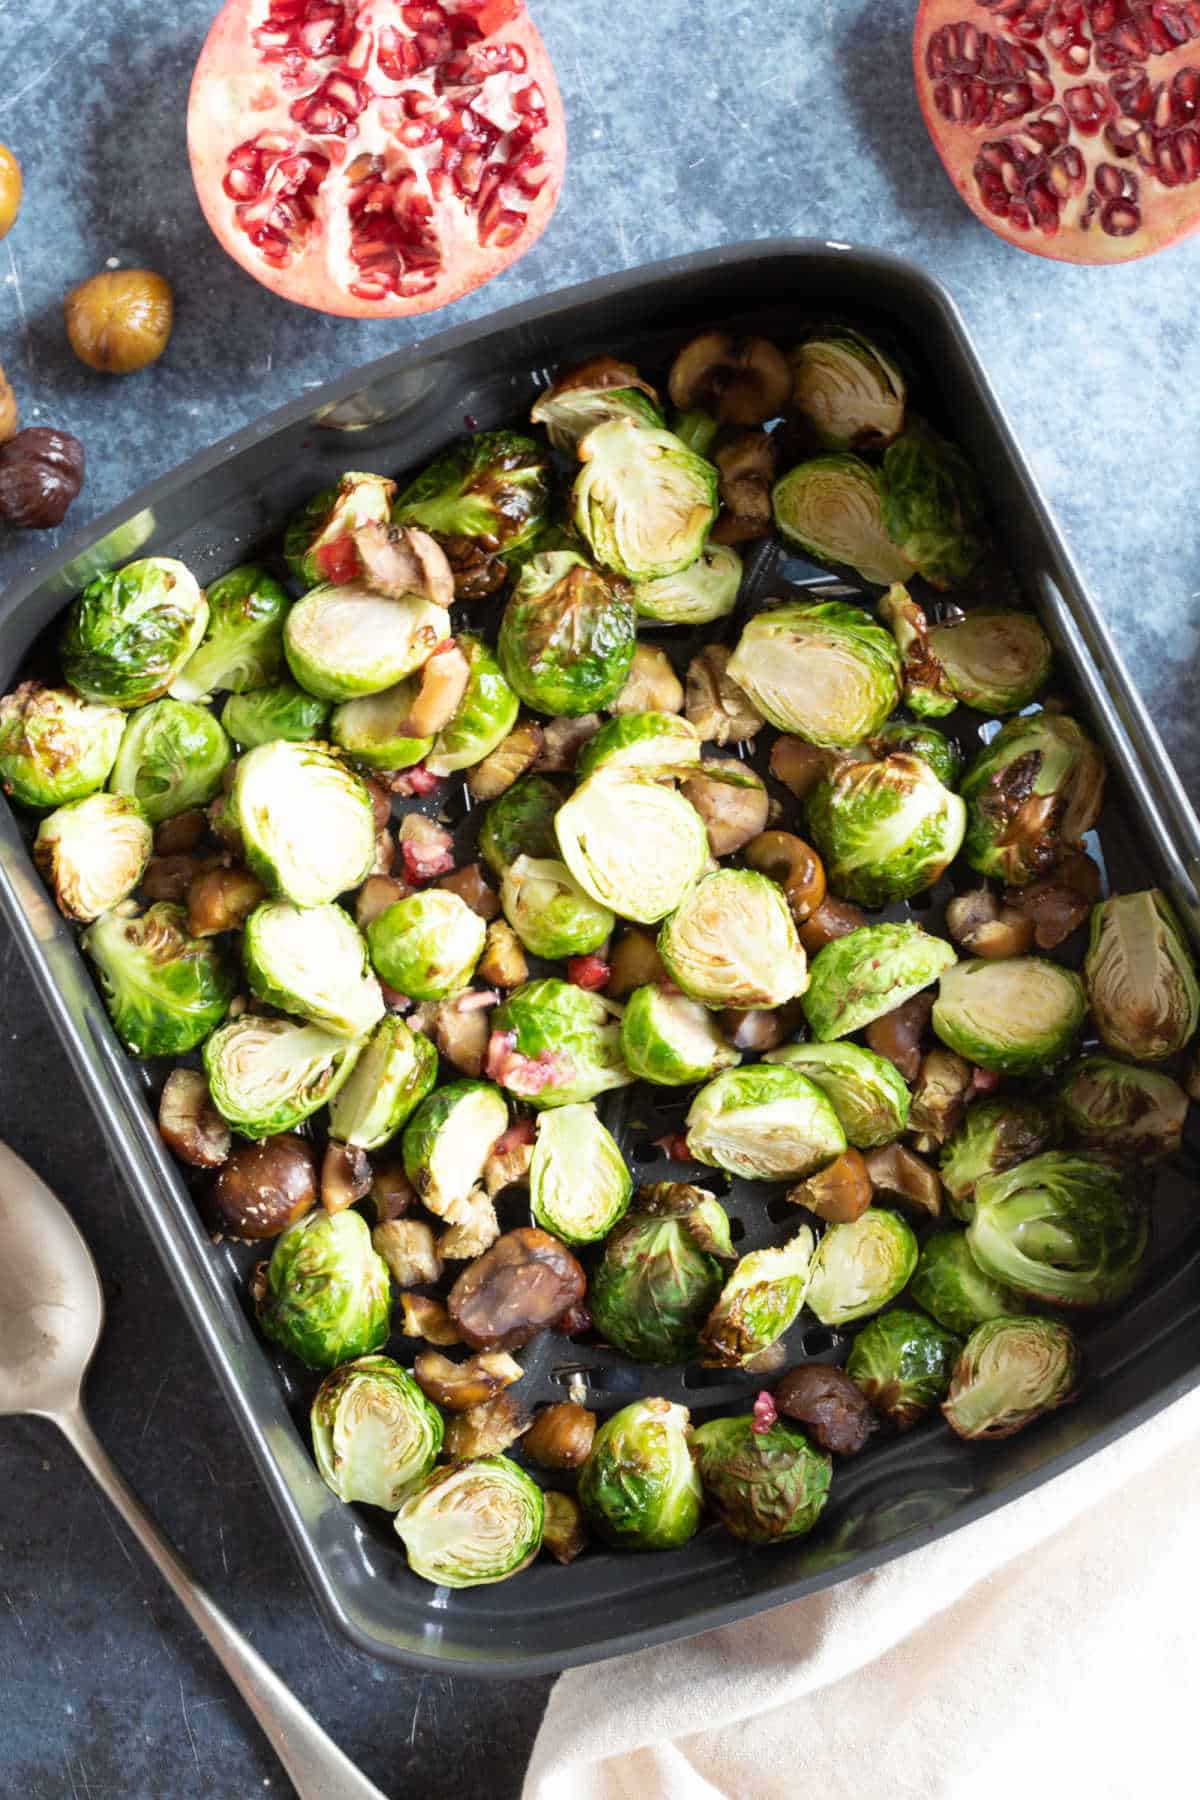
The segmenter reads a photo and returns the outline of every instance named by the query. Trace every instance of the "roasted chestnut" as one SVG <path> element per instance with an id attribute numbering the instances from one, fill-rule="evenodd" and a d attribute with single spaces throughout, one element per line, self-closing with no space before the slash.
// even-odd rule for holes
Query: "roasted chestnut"
<path id="1" fill-rule="evenodd" d="M 68 338 L 75 355 L 89 367 L 102 373 L 123 374 L 135 372 L 157 360 L 167 346 L 173 324 L 173 298 L 170 283 L 154 271 L 143 269 L 102 270 L 70 291 L 63 305 Z"/>
<path id="2" fill-rule="evenodd" d="M 934 995 L 923 991 L 868 1025 L 865 1032 L 867 1044 L 874 1052 L 892 1062 L 907 1082 L 915 1081 L 919 1073 L 921 1060 L 921 1043 L 932 1011 Z"/>
<path id="3" fill-rule="evenodd" d="M 550 1326 L 583 1297 L 587 1281 L 580 1263 L 559 1240 L 535 1227 L 523 1227 L 502 1235 L 490 1250 L 464 1270 L 450 1291 L 447 1306 L 465 1342 L 478 1349 L 515 1349 L 527 1343 L 541 1330 Z"/>
<path id="4" fill-rule="evenodd" d="M 169 1149 L 182 1161 L 199 1168 L 219 1168 L 228 1158 L 232 1142 L 230 1129 L 213 1104 L 204 1075 L 197 1070 L 176 1067 L 168 1075 L 159 1102 L 158 1129 Z"/>
<path id="5" fill-rule="evenodd" d="M 413 1367 L 414 1376 L 422 1390 L 436 1405 L 451 1411 L 464 1411 L 483 1404 L 506 1388 L 522 1379 L 524 1371 L 514 1358 L 502 1352 L 479 1354 L 458 1364 L 434 1351 L 420 1353 L 415 1359 Z"/>
<path id="6" fill-rule="evenodd" d="M 839 1366 L 809 1363 L 790 1370 L 775 1387 L 773 1397 L 777 1412 L 805 1426 L 822 1449 L 841 1455 L 853 1455 L 861 1451 L 879 1423 L 866 1397 Z"/>
<path id="7" fill-rule="evenodd" d="M 321 1165 L 320 1194 L 322 1204 L 327 1213 L 334 1213 L 345 1210 L 371 1191 L 373 1176 L 366 1154 L 362 1149 L 329 1139 Z"/>
<path id="8" fill-rule="evenodd" d="M 318 1198 L 317 1172 L 312 1148 L 306 1140 L 293 1133 L 285 1133 L 246 1146 L 233 1153 L 219 1172 L 213 1192 L 218 1212 L 231 1234 L 244 1239 L 260 1240 L 274 1237 L 309 1211 Z"/>
<path id="9" fill-rule="evenodd" d="M 872 1185 L 864 1157 L 857 1149 L 849 1148 L 826 1167 L 790 1189 L 787 1198 L 793 1203 L 802 1206 L 829 1223 L 849 1223 L 860 1217 L 871 1203 Z"/>
<path id="10" fill-rule="evenodd" d="M 589 1454 L 596 1428 L 596 1415 L 586 1408 L 573 1402 L 560 1402 L 540 1408 L 522 1446 L 524 1455 L 534 1463 L 547 1468 L 570 1469 L 579 1467 Z"/>
<path id="11" fill-rule="evenodd" d="M 30 427 L 18 432 L 0 447 L 0 516 L 16 527 L 46 530 L 59 524 L 79 492 L 84 477 L 85 458 L 82 444 L 71 434 L 44 427 Z"/>

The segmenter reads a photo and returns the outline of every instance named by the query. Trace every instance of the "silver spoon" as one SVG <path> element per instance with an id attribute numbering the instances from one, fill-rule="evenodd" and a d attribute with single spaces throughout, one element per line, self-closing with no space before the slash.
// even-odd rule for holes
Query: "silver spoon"
<path id="1" fill-rule="evenodd" d="M 159 1570 L 206 1639 L 269 1740 L 302 1800 L 386 1800 L 315 1723 L 310 1714 L 201 1588 L 131 1490 L 92 1431 L 83 1406 L 82 1385 L 103 1328 L 103 1296 L 92 1254 L 61 1202 L 21 1159 L 0 1141 L 0 1415 L 32 1415 L 48 1419 L 58 1427 Z"/>

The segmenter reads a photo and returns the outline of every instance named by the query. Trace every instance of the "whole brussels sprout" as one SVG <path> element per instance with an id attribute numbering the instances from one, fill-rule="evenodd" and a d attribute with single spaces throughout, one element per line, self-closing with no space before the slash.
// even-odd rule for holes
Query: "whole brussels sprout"
<path id="1" fill-rule="evenodd" d="M 571 493 L 573 521 L 599 563 L 634 581 L 650 581 L 683 571 L 700 556 L 718 509 L 718 471 L 668 431 L 625 418 L 602 423 L 587 434 L 576 447 L 581 466 Z"/>
<path id="2" fill-rule="evenodd" d="M 970 612 L 958 623 L 931 626 L 928 631 L 928 649 L 941 670 L 941 683 L 957 701 L 991 716 L 1018 713 L 1035 699 L 1047 682 L 1052 662 L 1051 644 L 1034 614 L 998 607 L 980 607 Z"/>
<path id="3" fill-rule="evenodd" d="M 793 1043 L 768 1052 L 765 1062 L 788 1066 L 818 1085 L 828 1098 L 843 1129 L 848 1144 L 861 1151 L 880 1147 L 896 1140 L 907 1128 L 911 1094 L 894 1063 L 854 1043 Z"/>
<path id="4" fill-rule="evenodd" d="M 779 729 L 824 748 L 851 748 L 881 729 L 900 699 L 900 658 L 894 639 L 863 608 L 841 601 L 794 601 L 754 615 L 743 631 L 727 671 L 766 718 Z"/>
<path id="5" fill-rule="evenodd" d="M 957 743 L 933 727 L 920 723 L 895 720 L 885 725 L 870 739 L 870 747 L 876 755 L 883 756 L 898 752 L 923 759 L 946 788 L 955 788 L 962 770 L 962 753 Z"/>
<path id="6" fill-rule="evenodd" d="M 797 1318 L 804 1302 L 811 1271 L 814 1238 L 810 1229 L 803 1225 L 785 1245 L 753 1251 L 741 1259 L 729 1276 L 699 1336 L 704 1356 L 720 1366 L 733 1367 L 744 1365 L 779 1340 Z"/>
<path id="7" fill-rule="evenodd" d="M 291 603 L 284 587 L 259 567 L 249 564 L 238 567 L 209 585 L 206 591 L 209 615 L 203 640 L 171 684 L 170 692 L 177 700 L 197 702 L 219 689 L 235 693 L 262 688 L 275 681 L 283 669 L 283 621 Z"/>
<path id="8" fill-rule="evenodd" d="M 962 1057 L 996 1073 L 1028 1076 L 1040 1074 L 1065 1058 L 1072 1050 L 1088 1006 L 1083 985 L 1075 973 L 1045 958 L 1031 956 L 992 961 L 981 958 L 959 962 L 943 972 L 932 1014 L 933 1029 L 943 1042 Z"/>
<path id="9" fill-rule="evenodd" d="M 898 365 L 866 336 L 849 328 L 840 326 L 811 333 L 788 356 L 793 372 L 792 405 L 808 421 L 825 449 L 840 451 L 882 447 L 893 441 L 903 428 L 907 386 Z"/>
<path id="10" fill-rule="evenodd" d="M 1048 873 L 1067 850 L 1078 847 L 1099 816 L 1105 782 L 1104 758 L 1080 726 L 1063 714 L 1043 712 L 1011 719 L 971 761 L 959 789 L 969 808 L 963 854 L 973 869 L 1017 887 Z"/>
<path id="11" fill-rule="evenodd" d="M 493 1583 L 517 1574 L 533 1561 L 541 1547 L 545 1518 L 545 1504 L 542 1492 L 519 1466 L 501 1454 L 435 1468 L 402 1503 L 395 1517 L 395 1528 L 404 1543 L 411 1571 L 440 1587 L 464 1588 Z"/>
<path id="12" fill-rule="evenodd" d="M 1008 1437 L 1045 1413 L 1073 1399 L 1082 1374 L 1082 1355 L 1073 1331 L 1061 1322 L 1035 1317 L 1016 1318 L 1004 1317 L 984 1321 L 969 1337 L 956 1366 L 941 1412 L 955 1434 L 968 1440 Z"/>
<path id="13" fill-rule="evenodd" d="M 364 1036 L 383 1016 L 384 1004 L 379 985 L 372 973 L 363 937 L 346 911 L 331 903 L 306 909 L 279 900 L 261 903 L 246 919 L 242 943 L 244 965 L 251 990 L 261 1001 L 351 1039 Z"/>
<path id="14" fill-rule="evenodd" d="M 814 958 L 803 1006 L 813 1036 L 822 1042 L 845 1037 L 892 1011 L 937 980 L 956 959 L 951 946 L 910 921 L 863 926 L 825 945 Z"/>
<path id="15" fill-rule="evenodd" d="M 607 706 L 617 697 L 628 675 L 636 642 L 635 612 L 621 584 L 593 568 L 572 550 L 562 550 L 533 554 L 523 565 L 503 613 L 498 642 L 499 663 L 509 684 L 526 704 L 538 711 L 555 715 L 579 716 Z"/>
<path id="16" fill-rule="evenodd" d="M 976 1183 L 987 1175 L 1005 1171 L 1053 1146 L 1057 1135 L 1057 1122 L 1052 1108 L 1037 1101 L 1005 1097 L 971 1104 L 963 1121 L 946 1142 L 941 1153 L 940 1173 L 950 1209 L 958 1218 L 968 1222 L 973 1215 Z"/>
<path id="17" fill-rule="evenodd" d="M 139 883 L 154 845 L 150 826 L 132 801 L 115 794 L 95 793 L 60 807 L 41 821 L 34 845 L 34 860 L 53 890 L 60 910 L 67 917 L 86 924 L 122 902 Z"/>
<path id="18" fill-rule="evenodd" d="M 315 697 L 336 702 L 382 692 L 420 668 L 448 634 L 445 609 L 421 597 L 390 599 L 377 595 L 360 581 L 337 585 L 329 583 L 312 588 L 288 613 L 283 632 L 284 651 L 294 680 Z"/>
<path id="19" fill-rule="evenodd" d="M 752 1416 L 712 1419 L 692 1433 L 691 1445 L 705 1499 L 728 1531 L 739 1540 L 760 1546 L 801 1536 L 813 1528 L 827 1500 L 831 1479 L 831 1458 L 813 1446 L 798 1427 L 778 1421 L 761 1432 Z"/>
<path id="20" fill-rule="evenodd" d="M 596 1329 L 619 1350 L 637 1362 L 675 1364 L 691 1361 L 698 1351 L 699 1333 L 721 1291 L 727 1265 L 735 1260 L 727 1218 L 718 1201 L 701 1188 L 683 1184 L 660 1183 L 638 1189 L 632 1208 L 606 1241 L 602 1259 L 589 1279 L 587 1299 Z"/>
<path id="21" fill-rule="evenodd" d="M 882 482 L 875 470 L 855 455 L 844 453 L 821 456 L 804 462 L 783 475 L 772 488 L 771 503 L 776 528 L 783 539 L 814 560 L 853 568 L 866 582 L 881 585 L 904 581 L 912 574 L 914 566 L 892 540 L 884 523 Z"/>
<path id="22" fill-rule="evenodd" d="M 634 1078 L 621 1059 L 619 1009 L 599 995 L 553 977 L 526 983 L 514 991 L 492 1015 L 493 1032 L 487 1066 L 501 1086 L 538 1109 L 589 1100 L 608 1089 L 627 1085 Z"/>
<path id="23" fill-rule="evenodd" d="M 594 952 L 608 939 L 616 922 L 611 910 L 597 903 L 577 882 L 565 863 L 558 860 L 520 856 L 504 871 L 501 886 L 501 902 L 506 919 L 531 955 L 554 959 Z"/>
<path id="24" fill-rule="evenodd" d="M 290 573 L 307 589 L 324 582 L 352 579 L 361 572 L 352 533 L 362 525 L 387 522 L 396 483 L 375 473 L 350 471 L 340 476 L 336 484 L 318 492 L 290 519 L 284 535 L 284 554 Z"/>
<path id="25" fill-rule="evenodd" d="M 431 887 L 393 903 L 368 924 L 367 935 L 371 961 L 384 983 L 415 1000 L 441 1000 L 467 987 L 485 946 L 486 924 L 456 892 Z"/>
<path id="26" fill-rule="evenodd" d="M 548 467 L 544 453 L 533 439 L 510 430 L 476 433 L 442 454 L 401 491 L 392 509 L 393 523 L 417 525 L 439 537 L 470 539 L 485 552 L 506 555 L 532 542 L 545 520 L 548 497 Z"/>
<path id="27" fill-rule="evenodd" d="M 642 1399 L 618 1411 L 599 1428 L 579 1475 L 578 1496 L 588 1520 L 602 1537 L 619 1548 L 642 1550 L 679 1548 L 693 1536 L 700 1523 L 702 1496 L 700 1482 L 690 1454 L 688 1438 L 688 1409 L 663 1399 Z"/>
<path id="28" fill-rule="evenodd" d="M 961 1340 L 918 1311 L 898 1308 L 870 1320 L 854 1340 L 846 1365 L 847 1374 L 898 1432 L 905 1432 L 919 1423 L 945 1396 L 962 1347 Z"/>
<path id="29" fill-rule="evenodd" d="M 536 1223 L 568 1244 L 577 1245 L 603 1240 L 624 1215 L 631 1201 L 632 1181 L 622 1153 L 590 1102 L 555 1108 L 540 1115 L 529 1173 L 531 1212 Z"/>
<path id="30" fill-rule="evenodd" d="M 389 1142 L 435 1085 L 438 1068 L 437 1054 L 428 1037 L 412 1031 L 400 1016 L 390 1013 L 381 1018 L 347 1078 L 338 1089 L 330 1104 L 330 1129 L 333 1139 L 370 1152 Z"/>
<path id="31" fill-rule="evenodd" d="M 291 1130 L 333 1098 L 352 1071 L 360 1050 L 360 1044 L 308 1022 L 245 1013 L 221 1026 L 204 1042 L 203 1060 L 213 1104 L 229 1124 L 249 1138 L 260 1139 Z"/>
<path id="32" fill-rule="evenodd" d="M 582 782 L 555 815 L 555 832 L 562 856 L 575 879 L 592 898 L 622 918 L 653 924 L 675 910 L 709 865 L 707 829 L 698 813 L 676 789 L 650 776 L 620 769 L 610 773 L 606 769 Z"/>
<path id="33" fill-rule="evenodd" d="M 806 1300 L 818 1319 L 827 1326 L 839 1326 L 878 1312 L 900 1293 L 914 1274 L 918 1259 L 917 1239 L 907 1222 L 896 1212 L 871 1206 L 857 1220 L 828 1227 L 814 1254 Z"/>
<path id="34" fill-rule="evenodd" d="M 881 472 L 881 513 L 886 532 L 905 560 L 936 588 L 945 589 L 965 583 L 982 553 L 983 506 L 975 473 L 957 447 L 939 436 L 921 421 L 913 420 L 885 452 Z"/>
<path id="35" fill-rule="evenodd" d="M 976 1186 L 975 1214 L 967 1230 L 968 1248 L 983 1272 L 1034 1300 L 1061 1306 L 1106 1306 L 1124 1297 L 1137 1281 L 1147 1246 L 1148 1224 L 1145 1204 L 1119 1166 L 1094 1151 L 1049 1151 L 1002 1173 L 983 1178 Z"/>
<path id="36" fill-rule="evenodd" d="M 203 639 L 209 616 L 208 602 L 193 576 L 182 563 L 170 558 L 152 557 L 128 563 L 124 568 L 96 577 L 72 605 L 61 643 L 63 671 L 68 684 L 84 698 L 126 708 L 141 706 L 165 693 Z"/>
<path id="37" fill-rule="evenodd" d="M 243 751 L 280 739 L 301 742 L 319 741 L 324 735 L 330 719 L 330 704 L 306 693 L 290 681 L 283 681 L 269 686 L 230 695 L 220 712 L 221 723 L 227 733 Z"/>
<path id="38" fill-rule="evenodd" d="M 741 1062 L 740 1053 L 722 1036 L 711 1013 L 699 1003 L 653 983 L 636 988 L 627 1001 L 621 1024 L 621 1043 L 624 1060 L 634 1076 L 665 1086 L 690 1086 Z"/>
<path id="39" fill-rule="evenodd" d="M 1109 898 L 1093 907 L 1084 971 L 1089 1003 L 1100 1035 L 1111 1049 L 1140 1061 L 1160 1061 L 1188 1045 L 1200 1022 L 1200 985 L 1196 965 L 1175 912 L 1161 890 L 1151 889 Z"/>
<path id="40" fill-rule="evenodd" d="M 37 682 L 26 682 L 0 700 L 0 785 L 16 802 L 31 808 L 48 809 L 91 794 L 105 784 L 117 754 L 124 729 L 124 716 L 117 708 L 82 700 L 65 690 L 49 688 Z"/>
<path id="41" fill-rule="evenodd" d="M 426 763 L 429 773 L 440 778 L 481 763 L 509 734 L 515 725 L 519 709 L 518 699 L 488 647 L 478 637 L 461 633 L 456 642 L 467 659 L 470 671 L 467 688 L 453 718 L 438 734 Z"/>
<path id="42" fill-rule="evenodd" d="M 597 357 L 562 376 L 536 400 L 530 414 L 532 423 L 544 425 L 553 448 L 567 453 L 575 451 L 580 440 L 597 425 L 613 419 L 630 418 L 661 429 L 664 423 L 656 391 L 640 377 L 636 368 L 610 357 Z"/>
<path id="43" fill-rule="evenodd" d="M 316 743 L 299 744 L 280 739 L 254 748 L 240 758 L 230 796 L 231 816 L 241 834 L 247 864 L 268 890 L 301 906 L 318 906 L 359 885 L 370 871 L 375 857 L 375 824 L 370 797 L 361 780 L 334 755 Z"/>
<path id="44" fill-rule="evenodd" d="M 441 1414 L 426 1398 L 412 1375 L 389 1357 L 377 1354 L 358 1357 L 332 1370 L 319 1385 L 309 1413 L 315 1462 L 323 1480 L 340 1500 L 378 1506 L 395 1513 L 410 1490 L 429 1473 L 442 1446 L 444 1428 Z"/>
<path id="45" fill-rule="evenodd" d="M 140 1057 L 181 1055 L 197 1047 L 224 1017 L 237 987 L 236 975 L 224 953 L 212 938 L 195 938 L 188 932 L 186 909 L 171 902 L 158 902 L 132 918 L 108 912 L 96 919 L 81 936 L 82 947 L 95 964 L 101 993 L 117 1034 L 132 1053 Z"/>
<path id="46" fill-rule="evenodd" d="M 846 1148 L 846 1137 L 831 1102 L 817 1084 L 792 1068 L 763 1065 L 727 1070 L 713 1077 L 697 1092 L 687 1115 L 686 1127 L 689 1152 L 697 1160 L 750 1180 L 799 1180 L 831 1161 Z"/>
<path id="47" fill-rule="evenodd" d="M 414 735 L 409 723 L 409 717 L 420 688 L 420 675 L 414 673 L 380 692 L 345 701 L 333 709 L 329 725 L 330 738 L 354 764 L 367 769 L 400 770 L 427 759 L 433 747 L 433 737 Z"/>
<path id="48" fill-rule="evenodd" d="M 436 1090 L 423 1100 L 405 1128 L 401 1146 L 405 1172 L 427 1209 L 452 1223 L 459 1222 L 470 1194 L 480 1180 L 489 1152 L 508 1126 L 508 1106 L 501 1091 L 489 1082 L 460 1079 Z"/>
<path id="49" fill-rule="evenodd" d="M 687 719 L 677 714 L 653 711 L 618 715 L 607 721 L 581 749 L 576 759 L 576 773 L 582 779 L 601 769 L 672 771 L 681 765 L 699 763 L 701 758 L 701 743 L 695 728 Z"/>
<path id="50" fill-rule="evenodd" d="M 915 1275 L 910 1284 L 911 1298 L 947 1330 L 965 1336 L 987 1319 L 1024 1314 L 1026 1307 L 1023 1297 L 985 1274 L 975 1262 L 962 1229 L 936 1232 L 922 1246 Z"/>
<path id="51" fill-rule="evenodd" d="M 693 563 L 676 573 L 634 583 L 632 593 L 634 607 L 640 619 L 666 625 L 695 625 L 712 622 L 733 612 L 742 581 L 743 565 L 740 555 L 729 545 L 710 542 Z"/>
<path id="52" fill-rule="evenodd" d="M 558 858 L 558 846 L 553 820 L 564 797 L 551 780 L 531 773 L 519 780 L 488 806 L 480 831 L 479 846 L 481 855 L 496 874 L 502 877 L 505 870 L 522 855 L 537 859 Z"/>
<path id="53" fill-rule="evenodd" d="M 753 870 L 720 870 L 706 877 L 688 892 L 660 930 L 657 941 L 658 953 L 672 981 L 691 997 L 712 1008 L 750 1009 L 779 1006 L 803 993 L 809 981 L 807 964 L 784 893 L 778 884 Z"/>
<path id="54" fill-rule="evenodd" d="M 324 1370 L 378 1350 L 389 1336 L 391 1288 L 387 1265 L 372 1247 L 370 1229 L 359 1214 L 350 1209 L 333 1215 L 319 1211 L 308 1214 L 280 1234 L 267 1267 L 263 1292 L 257 1300 L 257 1319 L 264 1334 L 311 1369 Z"/>
<path id="55" fill-rule="evenodd" d="M 110 789 L 134 801 L 152 825 L 209 802 L 220 789 L 223 772 L 232 759 L 232 746 L 221 724 L 206 707 L 164 697 L 130 714 L 109 780 Z"/>
<path id="56" fill-rule="evenodd" d="M 809 834 L 823 859 L 830 888 L 841 897 L 872 909 L 908 898 L 936 883 L 961 847 L 966 820 L 965 803 L 942 784 L 924 759 L 896 752 L 877 762 L 844 761 L 834 766 L 809 797 L 807 811 Z"/>
<path id="57" fill-rule="evenodd" d="M 1139 1068 L 1112 1057 L 1098 1054 L 1085 1057 L 1066 1070 L 1057 1087 L 1057 1098 L 1068 1142 L 1098 1148 L 1148 1164 L 1179 1151 L 1189 1099 L 1178 1083 L 1160 1072 Z"/>

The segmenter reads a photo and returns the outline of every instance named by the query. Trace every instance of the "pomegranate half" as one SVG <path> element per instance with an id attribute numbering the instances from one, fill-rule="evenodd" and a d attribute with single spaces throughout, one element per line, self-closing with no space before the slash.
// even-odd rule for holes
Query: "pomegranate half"
<path id="1" fill-rule="evenodd" d="M 987 226 L 1013 244 L 1048 258 L 1090 264 L 1122 262 L 1149 255 L 1200 227 L 1200 0 L 922 0 L 915 29 L 914 58 L 918 96 L 933 142 L 960 195 Z"/>
<path id="2" fill-rule="evenodd" d="M 497 275 L 532 247 L 554 211 L 565 167 L 566 141 L 561 101 L 548 53 L 519 0 L 228 0 L 209 32 L 194 73 L 188 109 L 189 154 L 200 205 L 223 248 L 250 274 L 283 297 L 325 312 L 358 317 L 384 317 L 424 312 L 443 306 Z"/>

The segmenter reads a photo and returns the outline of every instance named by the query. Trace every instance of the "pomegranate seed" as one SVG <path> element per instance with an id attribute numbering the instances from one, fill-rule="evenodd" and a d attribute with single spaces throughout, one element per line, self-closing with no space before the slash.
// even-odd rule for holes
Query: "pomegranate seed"
<path id="1" fill-rule="evenodd" d="M 418 121 L 407 121 L 396 134 L 398 141 L 408 148 L 419 148 L 436 140 L 436 133 L 429 125 Z"/>
<path id="2" fill-rule="evenodd" d="M 590 991 L 596 991 L 606 986 L 611 976 L 611 965 L 596 954 L 591 954 L 572 957 L 567 960 L 567 980 L 580 988 Z"/>
<path id="3" fill-rule="evenodd" d="M 759 1393 L 753 1405 L 751 1431 L 757 1435 L 762 1435 L 770 1431 L 778 1421 L 778 1415 L 774 1399 L 770 1392 L 764 1390 Z"/>
<path id="4" fill-rule="evenodd" d="M 1140 213 L 1137 208 L 1124 202 L 1113 202 L 1106 205 L 1101 211 L 1101 224 L 1107 235 L 1119 237 L 1128 236 L 1136 232 L 1141 222 Z"/>

